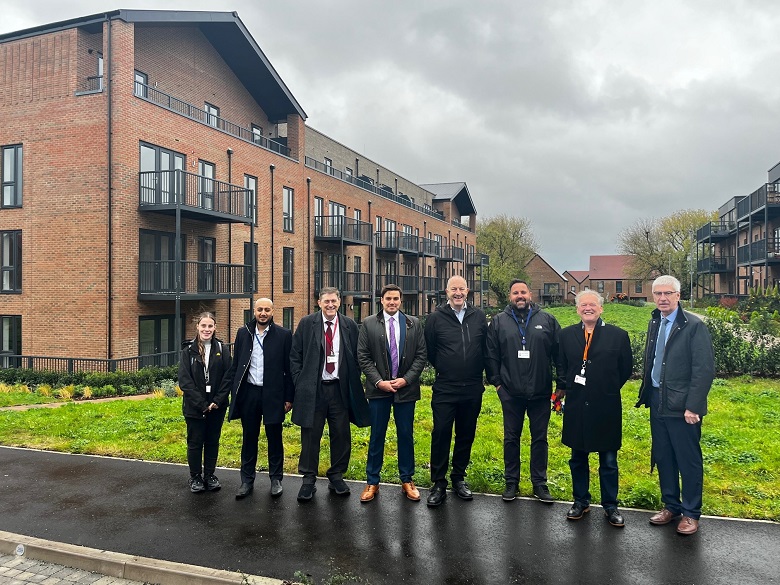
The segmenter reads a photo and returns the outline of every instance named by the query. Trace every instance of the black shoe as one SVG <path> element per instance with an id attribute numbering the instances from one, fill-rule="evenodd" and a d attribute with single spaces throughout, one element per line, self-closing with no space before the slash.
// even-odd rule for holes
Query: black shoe
<path id="1" fill-rule="evenodd" d="M 617 509 L 618 508 L 613 508 L 605 510 L 605 514 L 609 523 L 614 526 L 619 527 L 624 527 L 624 519 Z"/>
<path id="2" fill-rule="evenodd" d="M 427 505 L 430 507 L 437 507 L 441 505 L 446 499 L 447 495 L 446 490 L 446 486 L 439 485 L 435 485 L 431 489 L 427 498 Z"/>
<path id="3" fill-rule="evenodd" d="M 584 514 L 590 511 L 589 505 L 580 503 L 575 501 L 574 503 L 568 512 L 566 516 L 568 520 L 578 520 L 582 518 Z"/>
<path id="4" fill-rule="evenodd" d="M 202 477 L 199 473 L 195 476 L 191 477 L 189 481 L 190 491 L 193 493 L 198 493 L 202 492 L 206 490 Z"/>
<path id="5" fill-rule="evenodd" d="M 351 492 L 350 488 L 343 479 L 338 479 L 329 481 L 328 485 L 328 489 L 332 491 L 337 495 L 342 496 L 348 496 Z"/>
<path id="6" fill-rule="evenodd" d="M 271 484 L 270 493 L 272 497 L 278 497 L 283 493 L 283 489 L 282 485 L 281 480 L 277 479 L 272 479 Z"/>
<path id="7" fill-rule="evenodd" d="M 460 499 L 467 500 L 473 500 L 473 494 L 466 482 L 462 480 L 453 482 L 452 489 Z"/>
<path id="8" fill-rule="evenodd" d="M 205 475 L 204 479 L 205 489 L 208 491 L 216 491 L 221 489 L 221 485 L 217 477 L 212 473 Z"/>
<path id="9" fill-rule="evenodd" d="M 502 495 L 502 499 L 507 502 L 512 501 L 516 498 L 518 491 L 518 484 L 514 482 L 507 482 L 505 489 Z"/>
<path id="10" fill-rule="evenodd" d="M 242 483 L 236 494 L 236 499 L 242 499 L 249 495 L 253 490 L 253 484 L 247 483 Z"/>
<path id="11" fill-rule="evenodd" d="M 538 484 L 533 487 L 533 493 L 536 498 L 545 503 L 552 503 L 555 501 L 545 484 Z"/>
<path id="12" fill-rule="evenodd" d="M 311 483 L 312 484 L 306 483 L 308 484 L 302 484 L 297 496 L 297 500 L 301 502 L 306 502 L 311 500 L 316 492 L 316 488 L 315 484 Z"/>

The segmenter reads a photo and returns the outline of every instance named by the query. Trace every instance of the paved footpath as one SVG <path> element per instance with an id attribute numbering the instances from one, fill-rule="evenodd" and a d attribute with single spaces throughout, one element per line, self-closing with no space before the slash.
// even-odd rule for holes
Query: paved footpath
<path id="1" fill-rule="evenodd" d="M 42 585 L 144 585 L 140 582 L 128 580 L 77 569 L 66 567 L 62 565 L 26 558 L 22 556 L 0 554 L 0 583 L 11 585 L 25 585 L 29 584 Z"/>
<path id="2" fill-rule="evenodd" d="M 704 517 L 698 534 L 688 537 L 677 535 L 674 525 L 655 527 L 648 525 L 649 511 L 625 510 L 626 528 L 610 527 L 598 506 L 577 523 L 564 519 L 570 503 L 545 504 L 522 498 L 507 504 L 497 496 L 478 495 L 469 503 L 450 496 L 442 506 L 435 509 L 402 498 L 399 486 L 382 485 L 377 500 L 365 505 L 357 500 L 362 484 L 351 481 L 352 495 L 345 498 L 330 494 L 323 479 L 312 502 L 301 504 L 295 499 L 301 478 L 285 476 L 283 496 L 270 499 L 267 475 L 259 473 L 254 493 L 239 502 L 233 496 L 240 483 L 238 470 L 218 470 L 224 489 L 215 493 L 192 494 L 187 490 L 187 466 L 46 452 L 0 447 L 0 530 L 67 545 L 78 551 L 84 546 L 128 556 L 268 577 L 266 584 L 292 578 L 297 570 L 309 574 L 319 583 L 327 576 L 354 573 L 373 585 L 396 584 L 490 585 L 511 583 L 673 585 L 779 584 L 780 524 Z"/>

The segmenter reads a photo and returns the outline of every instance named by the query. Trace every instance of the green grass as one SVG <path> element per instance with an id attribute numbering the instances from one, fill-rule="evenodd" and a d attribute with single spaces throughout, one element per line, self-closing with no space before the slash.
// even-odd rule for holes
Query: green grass
<path id="1" fill-rule="evenodd" d="M 606 322 L 624 329 L 632 336 L 646 333 L 651 313 L 655 306 L 654 304 L 648 304 L 642 307 L 637 307 L 625 304 L 615 303 L 605 303 L 602 319 Z M 581 321 L 576 312 L 576 307 L 572 306 L 553 307 L 545 310 L 554 315 L 563 328 Z"/>
<path id="2" fill-rule="evenodd" d="M 56 402 L 62 402 L 62 400 L 56 397 L 50 396 L 45 396 L 32 392 L 0 392 L 0 408 L 9 406 L 42 404 Z"/>
<path id="3" fill-rule="evenodd" d="M 705 466 L 704 513 L 735 517 L 780 520 L 780 457 L 773 438 L 780 435 L 780 412 L 776 407 L 780 394 L 780 380 L 738 378 L 730 380 L 716 380 L 710 395 L 710 414 L 705 418 L 702 442 Z M 0 444 L 63 451 L 182 463 L 186 462 L 184 421 L 181 414 L 181 398 L 152 398 L 144 400 L 101 403 L 70 403 L 58 408 L 0 412 Z M 623 447 L 619 454 L 621 506 L 659 509 L 660 499 L 656 473 L 650 474 L 650 435 L 647 409 L 633 409 L 639 383 L 631 380 L 624 389 Z M 467 479 L 476 492 L 500 493 L 503 489 L 502 426 L 501 408 L 493 387 L 487 387 Z M 553 414 L 549 431 L 550 442 L 549 485 L 552 494 L 559 500 L 570 500 L 569 450 L 560 443 L 562 418 Z M 432 425 L 430 410 L 430 387 L 423 387 L 423 400 L 418 403 L 415 418 L 417 484 L 430 487 L 428 463 Z M 238 421 L 224 424 L 219 465 L 238 468 L 240 458 L 241 425 Z M 353 429 L 353 450 L 347 478 L 364 481 L 369 429 Z M 300 430 L 288 421 L 284 424 L 285 472 L 296 473 L 300 447 Z M 398 483 L 395 429 L 390 423 L 382 480 Z M 528 430 L 522 437 L 522 495 L 532 494 L 528 478 Z M 591 458 L 591 491 L 598 502 L 597 455 Z M 329 458 L 328 441 L 323 441 L 320 474 L 324 475 Z M 259 464 L 266 465 L 265 439 L 261 439 Z"/>

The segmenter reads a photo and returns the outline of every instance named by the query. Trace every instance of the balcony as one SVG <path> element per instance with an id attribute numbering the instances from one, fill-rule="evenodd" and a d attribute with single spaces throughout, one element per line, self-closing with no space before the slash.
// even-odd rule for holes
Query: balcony
<path id="1" fill-rule="evenodd" d="M 334 287 L 338 289 L 343 296 L 369 296 L 371 293 L 370 281 L 371 283 L 371 275 L 367 273 L 355 272 L 327 271 L 314 271 L 314 282 L 315 294 L 318 294 L 321 289 L 325 287 Z"/>
<path id="2" fill-rule="evenodd" d="M 470 227 L 469 226 L 464 224 L 459 221 L 452 219 L 451 224 L 455 227 L 468 231 L 472 231 Z"/>
<path id="3" fill-rule="evenodd" d="M 372 224 L 337 215 L 335 216 L 314 216 L 314 236 L 315 240 L 324 241 L 341 242 L 342 241 L 346 244 L 371 245 L 372 241 Z"/>
<path id="4" fill-rule="evenodd" d="M 473 266 L 485 266 L 489 265 L 489 256 L 485 254 L 477 252 L 469 252 L 466 256 L 466 264 Z"/>
<path id="5" fill-rule="evenodd" d="M 697 273 L 725 273 L 734 272 L 736 268 L 736 258 L 732 256 L 726 257 L 710 257 L 699 259 L 697 262 Z"/>
<path id="6" fill-rule="evenodd" d="M 741 265 L 746 264 L 753 264 L 766 262 L 771 263 L 780 262 L 780 239 L 774 238 L 768 238 L 768 239 L 756 241 L 744 246 L 740 246 L 737 250 L 737 264 Z"/>
<path id="7" fill-rule="evenodd" d="M 376 294 L 378 295 L 383 287 L 388 284 L 397 284 L 402 290 L 403 294 L 419 294 L 419 277 L 414 275 L 405 275 L 401 276 L 397 275 L 376 275 Z"/>
<path id="8" fill-rule="evenodd" d="M 341 171 L 307 156 L 305 158 L 305 166 L 329 175 L 387 199 L 394 201 L 399 204 L 440 220 L 444 220 L 444 214 L 441 212 L 428 207 L 420 206 L 413 203 L 406 197 L 401 197 L 394 194 L 392 190 L 382 186 L 375 185 L 373 181 L 347 174 Z"/>
<path id="9" fill-rule="evenodd" d="M 375 238 L 377 251 L 417 255 L 420 251 L 419 236 L 398 231 L 380 231 L 375 233 Z"/>
<path id="10" fill-rule="evenodd" d="M 465 253 L 463 248 L 456 247 L 452 246 L 444 246 L 441 250 L 440 259 L 443 261 L 460 262 L 464 262 L 465 257 Z"/>
<path id="11" fill-rule="evenodd" d="M 176 260 L 161 260 L 159 261 L 139 261 L 138 282 L 138 299 L 143 300 L 170 300 L 178 297 L 182 300 L 203 300 L 250 297 L 252 293 L 250 273 L 251 267 L 241 264 L 229 264 L 189 261 L 181 261 L 181 283 L 177 287 L 176 278 Z"/>
<path id="12" fill-rule="evenodd" d="M 79 87 L 75 93 L 76 96 L 93 94 L 98 93 L 102 93 L 104 88 L 103 79 L 104 79 L 102 75 L 97 75 L 95 76 L 90 76 L 79 83 Z"/>
<path id="13" fill-rule="evenodd" d="M 761 211 L 766 207 L 770 217 L 780 214 L 780 184 L 772 183 L 767 183 L 749 195 L 745 197 L 737 203 L 737 218 L 741 220 L 747 219 L 756 212 Z"/>
<path id="14" fill-rule="evenodd" d="M 253 207 L 254 203 L 251 190 L 211 178 L 180 170 L 169 170 L 165 171 L 139 171 L 139 208 L 143 211 L 151 211 L 174 215 L 178 206 L 181 210 L 182 216 L 198 220 L 234 223 L 251 223 L 253 216 Z"/>
<path id="15" fill-rule="evenodd" d="M 736 227 L 736 223 L 720 221 L 721 222 L 709 222 L 697 230 L 696 235 L 697 241 L 710 240 L 720 240 L 725 239 L 734 234 Z"/>
<path id="16" fill-rule="evenodd" d="M 426 293 L 437 293 L 444 290 L 444 284 L 443 279 L 438 277 L 427 276 L 425 277 L 420 277 L 421 285 L 421 290 Z"/>
<path id="17" fill-rule="evenodd" d="M 440 254 L 440 243 L 436 240 L 425 238 L 420 238 L 419 243 L 419 250 L 421 255 L 425 257 L 438 257 Z"/>
<path id="18" fill-rule="evenodd" d="M 266 138 L 253 132 L 252 127 L 248 128 L 234 123 L 208 112 L 200 106 L 193 105 L 159 90 L 152 86 L 134 81 L 134 96 L 159 106 L 170 111 L 190 119 L 212 127 L 217 130 L 281 155 L 289 158 L 291 154 L 290 150 L 287 146 L 276 140 Z"/>

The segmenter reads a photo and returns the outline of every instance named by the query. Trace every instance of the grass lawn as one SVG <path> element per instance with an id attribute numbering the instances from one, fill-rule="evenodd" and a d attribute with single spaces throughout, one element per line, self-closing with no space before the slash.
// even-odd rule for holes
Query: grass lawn
<path id="1" fill-rule="evenodd" d="M 654 304 L 646 304 L 642 308 L 620 303 L 605 303 L 602 318 L 605 322 L 619 327 L 625 330 L 632 336 L 646 333 L 651 313 L 655 306 Z M 550 308 L 545 310 L 555 316 L 562 328 L 580 322 L 574 305 Z"/>
<path id="2" fill-rule="evenodd" d="M 780 398 L 780 380 L 738 378 L 730 380 L 717 380 L 710 395 L 710 414 L 705 418 L 702 442 L 705 466 L 704 513 L 735 517 L 780 520 L 780 454 L 772 437 L 780 436 L 780 412 L 775 408 Z M 153 398 L 139 401 L 118 401 L 98 404 L 88 402 L 70 403 L 58 408 L 0 412 L 0 444 L 62 451 L 185 463 L 185 424 L 181 415 L 181 398 Z M 620 499 L 623 506 L 652 509 L 661 508 L 656 473 L 649 472 L 650 450 L 648 410 L 633 408 L 639 383 L 631 380 L 624 389 L 624 441 L 620 456 Z M 467 479 L 475 491 L 499 493 L 503 490 L 502 427 L 501 407 L 493 387 L 487 387 Z M 550 426 L 549 488 L 556 499 L 569 500 L 571 488 L 568 464 L 569 450 L 560 444 L 562 418 L 553 414 Z M 417 471 L 416 483 L 429 487 L 428 459 L 432 426 L 429 387 L 423 387 L 423 399 L 416 408 L 415 427 Z M 239 421 L 224 424 L 219 466 L 239 467 L 241 430 Z M 363 481 L 370 429 L 353 429 L 353 452 L 347 478 Z M 285 472 L 296 473 L 301 433 L 288 419 L 284 426 Z M 394 428 L 390 425 L 382 481 L 398 483 Z M 531 485 L 528 478 L 528 430 L 522 438 L 521 494 L 531 495 Z M 591 491 L 598 502 L 597 456 L 593 454 Z M 319 475 L 324 475 L 330 453 L 324 440 Z M 259 463 L 266 465 L 265 439 L 261 439 Z M 617 323 L 621 306 L 615 306 L 610 322 Z M 182 470 L 182 489 L 186 488 L 186 470 Z"/>

